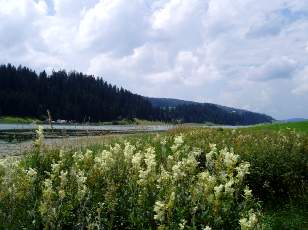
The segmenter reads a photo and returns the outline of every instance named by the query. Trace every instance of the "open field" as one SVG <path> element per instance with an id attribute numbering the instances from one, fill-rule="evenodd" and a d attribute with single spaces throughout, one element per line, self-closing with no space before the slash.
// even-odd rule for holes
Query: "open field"
<path id="1" fill-rule="evenodd" d="M 119 136 L 85 138 L 84 143 L 77 139 L 74 145 L 48 145 L 48 139 L 45 146 L 40 132 L 35 143 L 36 147 L 24 156 L 13 159 L 9 157 L 2 161 L 0 168 L 0 228 L 18 228 L 39 229 L 44 227 L 104 229 L 203 229 L 261 229 L 308 229 L 308 209 L 308 136 L 305 132 L 286 129 L 283 133 L 267 126 L 239 129 L 205 128 L 182 127 L 158 134 L 138 134 Z"/>
<path id="2" fill-rule="evenodd" d="M 253 128 L 251 129 L 258 130 L 273 130 L 277 131 L 282 130 L 280 131 L 285 131 L 288 129 L 292 129 L 298 132 L 304 133 L 308 134 L 308 121 L 301 121 L 303 122 L 298 122 L 280 123 L 269 124 L 263 125 L 259 125 L 253 126 Z"/>

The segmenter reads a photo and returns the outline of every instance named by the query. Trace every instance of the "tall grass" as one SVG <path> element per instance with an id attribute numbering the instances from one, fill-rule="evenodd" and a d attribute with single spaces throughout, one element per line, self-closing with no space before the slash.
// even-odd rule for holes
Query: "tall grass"
<path id="1" fill-rule="evenodd" d="M 18 229 L 22 228 L 33 229 L 66 229 L 229 229 L 275 229 L 284 218 L 294 218 L 296 223 L 290 222 L 284 226 L 300 229 L 307 226 L 302 217 L 306 215 L 307 197 L 308 136 L 292 131 L 282 132 L 244 129 L 238 130 L 181 128 L 162 134 L 129 136 L 106 143 L 99 143 L 77 151 L 55 149 L 46 151 L 42 131 L 38 131 L 33 152 L 17 160 L 8 158 L 0 163 L 0 229 Z M 286 212 L 272 212 L 275 202 L 290 203 L 300 201 L 303 214 L 285 216 Z"/>

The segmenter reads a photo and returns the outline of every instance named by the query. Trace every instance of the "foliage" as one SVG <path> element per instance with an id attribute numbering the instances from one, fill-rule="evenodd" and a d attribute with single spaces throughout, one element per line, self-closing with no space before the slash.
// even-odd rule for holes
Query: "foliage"
<path id="1" fill-rule="evenodd" d="M 276 131 L 274 130 L 257 130 L 248 128 L 235 130 L 227 129 L 196 129 L 184 128 L 179 130 L 171 131 L 172 136 L 180 132 L 186 133 L 186 143 L 202 149 L 205 152 L 209 151 L 208 143 L 216 143 L 219 148 L 232 147 L 236 153 L 240 155 L 243 160 L 251 162 L 250 173 L 247 178 L 247 182 L 253 191 L 254 195 L 264 201 L 270 201 L 277 202 L 277 199 L 295 199 L 299 197 L 303 197 L 307 192 L 308 180 L 308 136 L 303 134 L 298 133 L 293 130 Z"/>
<path id="2" fill-rule="evenodd" d="M 300 201 L 295 204 L 281 204 L 276 207 L 266 210 L 262 226 L 264 230 L 290 230 L 288 229 L 297 230 L 308 229 L 308 210 L 307 203 L 303 205 L 303 201 Z"/>
<path id="3" fill-rule="evenodd" d="M 221 149 L 212 143 L 207 153 L 187 143 L 185 134 L 171 136 L 148 136 L 143 139 L 135 139 L 120 141 L 110 145 L 103 145 L 99 148 L 78 152 L 67 152 L 61 151 L 43 152 L 43 133 L 39 130 L 34 152 L 17 161 L 4 160 L 0 168 L 0 227 L 5 229 L 26 228 L 39 229 L 43 228 L 50 229 L 66 228 L 83 229 L 231 229 L 259 229 L 261 216 L 259 205 L 253 198 L 251 190 L 245 183 L 245 179 L 249 172 L 249 163 L 241 160 L 232 150 L 225 148 Z"/>

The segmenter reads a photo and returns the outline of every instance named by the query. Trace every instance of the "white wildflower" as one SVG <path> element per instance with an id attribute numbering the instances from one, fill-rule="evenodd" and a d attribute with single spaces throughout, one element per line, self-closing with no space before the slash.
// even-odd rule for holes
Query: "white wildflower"
<path id="1" fill-rule="evenodd" d="M 154 207 L 154 211 L 156 214 L 154 215 L 154 219 L 162 222 L 163 220 L 164 222 L 165 210 L 165 203 L 161 201 L 156 201 Z"/>
<path id="2" fill-rule="evenodd" d="M 36 176 L 37 175 L 37 171 L 35 169 L 31 168 L 30 167 L 27 171 L 26 169 L 26 174 L 30 177 L 32 178 Z"/>
<path id="3" fill-rule="evenodd" d="M 63 169 L 60 173 L 59 177 L 60 179 L 61 187 L 65 186 L 67 182 L 67 176 L 68 172 L 67 171 L 63 171 Z"/>
<path id="4" fill-rule="evenodd" d="M 144 170 L 139 170 L 139 183 L 142 184 L 146 182 L 148 178 L 151 174 L 151 173 L 155 172 L 155 169 L 157 164 L 155 158 L 155 151 L 153 147 L 149 147 L 146 151 L 144 156 L 145 156 L 144 160 L 146 165 L 146 169 Z"/>
<path id="5" fill-rule="evenodd" d="M 143 154 L 142 156 L 141 152 L 137 152 L 137 153 L 133 155 L 132 160 L 132 164 L 134 168 L 139 169 L 143 158 Z"/>
<path id="6" fill-rule="evenodd" d="M 62 189 L 60 189 L 58 193 L 61 200 L 62 198 L 62 201 L 65 197 L 65 191 Z"/>
<path id="7" fill-rule="evenodd" d="M 213 158 L 216 153 L 217 153 L 217 149 L 216 144 L 210 144 L 210 149 L 211 149 L 209 153 L 206 154 L 206 159 L 209 164 L 212 164 Z"/>
<path id="8" fill-rule="evenodd" d="M 247 185 L 244 190 L 244 195 L 245 199 L 250 199 L 252 196 L 252 189 L 251 191 Z"/>
<path id="9" fill-rule="evenodd" d="M 184 219 L 180 221 L 182 222 L 179 224 L 179 229 L 181 230 L 185 229 L 186 223 L 187 225 L 187 221 Z"/>
<path id="10" fill-rule="evenodd" d="M 103 150 L 101 154 L 99 156 L 95 157 L 94 161 L 95 163 L 95 167 L 102 169 L 100 170 L 105 170 L 111 168 L 115 161 L 113 158 L 113 151 L 111 151 Z"/>
<path id="11" fill-rule="evenodd" d="M 174 143 L 171 147 L 172 151 L 174 152 L 184 143 L 183 136 L 184 135 L 178 135 L 180 136 L 176 136 L 174 139 Z"/>
<path id="12" fill-rule="evenodd" d="M 162 137 L 160 144 L 161 142 L 161 145 L 165 146 L 167 143 L 167 138 L 165 136 L 163 139 Z"/>
<path id="13" fill-rule="evenodd" d="M 225 185 L 225 193 L 228 194 L 232 195 L 234 193 L 235 189 L 233 188 L 232 187 L 234 183 L 234 180 L 231 178 Z"/>
<path id="14" fill-rule="evenodd" d="M 39 125 L 37 130 L 36 131 L 36 140 L 34 141 L 34 145 L 38 148 L 39 148 L 43 145 L 44 139 L 44 135 L 43 126 Z"/>
<path id="15" fill-rule="evenodd" d="M 241 218 L 239 221 L 240 225 L 242 230 L 248 230 L 255 229 L 256 225 L 257 225 L 258 219 L 256 214 L 252 212 L 252 209 L 249 214 L 249 217 L 247 218 Z"/>
<path id="16" fill-rule="evenodd" d="M 235 166 L 238 160 L 239 156 L 235 154 L 232 152 L 227 151 L 227 149 L 223 149 L 222 151 L 221 149 L 221 154 L 223 154 L 224 160 L 224 164 L 225 164 L 227 168 L 231 168 Z"/>
<path id="17" fill-rule="evenodd" d="M 179 162 L 172 167 L 172 175 L 174 180 L 176 181 L 180 179 L 181 179 L 186 176 L 186 174 L 182 167 L 182 163 L 181 161 Z"/>
<path id="18" fill-rule="evenodd" d="M 224 187 L 224 185 L 220 184 L 219 186 L 215 186 L 214 189 L 214 193 L 216 197 L 220 197 Z"/>
<path id="19" fill-rule="evenodd" d="M 59 174 L 61 166 L 60 163 L 52 163 L 51 166 L 52 170 L 52 174 L 57 175 L 55 174 Z"/>
<path id="20" fill-rule="evenodd" d="M 124 155 L 126 160 L 129 161 L 130 161 L 132 157 L 135 150 L 135 146 L 131 145 L 127 140 L 124 145 L 125 145 L 124 148 Z"/>
<path id="21" fill-rule="evenodd" d="M 237 173 L 237 177 L 240 181 L 241 180 L 245 177 L 245 175 L 249 174 L 249 170 L 250 164 L 247 162 L 243 162 L 245 163 L 242 163 L 237 167 L 236 168 L 238 175 Z"/>

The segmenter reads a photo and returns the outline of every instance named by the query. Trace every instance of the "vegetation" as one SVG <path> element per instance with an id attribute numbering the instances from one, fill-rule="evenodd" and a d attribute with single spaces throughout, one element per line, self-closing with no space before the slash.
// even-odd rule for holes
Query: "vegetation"
<path id="1" fill-rule="evenodd" d="M 249 129 L 235 130 L 188 128 L 183 127 L 158 135 L 134 135 L 78 150 L 60 150 L 44 151 L 42 131 L 39 131 L 33 152 L 18 160 L 7 159 L 2 162 L 0 173 L 0 228 L 8 229 L 23 228 L 39 229 L 52 227 L 56 228 L 123 229 L 274 229 L 307 229 L 308 205 L 307 191 L 308 179 L 308 136 L 291 130 L 277 131 L 268 129 L 262 130 Z"/>
<path id="2" fill-rule="evenodd" d="M 165 122 L 157 121 L 142 120 L 140 119 L 135 118 L 133 119 L 125 119 L 116 121 L 106 122 L 99 122 L 98 125 L 162 125 L 166 124 Z"/>
<path id="3" fill-rule="evenodd" d="M 282 131 L 286 131 L 291 129 L 296 131 L 299 132 L 308 134 L 308 121 L 299 121 L 301 122 L 296 122 L 280 123 L 268 124 L 258 125 L 253 128 L 253 129 L 258 130 L 267 130 Z"/>
<path id="4" fill-rule="evenodd" d="M 28 124 L 35 123 L 39 123 L 41 122 L 37 119 L 30 118 L 24 117 L 19 117 L 3 116 L 5 117 L 0 117 L 0 125 L 1 123 L 4 124 Z"/>
<path id="5" fill-rule="evenodd" d="M 257 124 L 263 122 L 270 122 L 274 119 L 266 115 L 243 111 L 238 111 L 228 110 L 224 107 L 211 104 L 184 104 L 173 107 L 154 107 L 149 99 L 132 93 L 124 89 L 109 84 L 101 78 L 96 78 L 81 73 L 61 71 L 54 71 L 48 76 L 44 70 L 39 74 L 25 67 L 15 67 L 9 64 L 0 66 L 0 116 L 32 117 L 42 120 L 48 119 L 47 109 L 54 120 L 63 120 L 81 122 L 106 122 L 119 121 L 124 119 L 131 120 L 135 118 L 143 120 L 170 122 L 179 122 L 183 123 L 196 122 L 200 123 L 209 122 L 218 124 L 239 125 Z"/>

